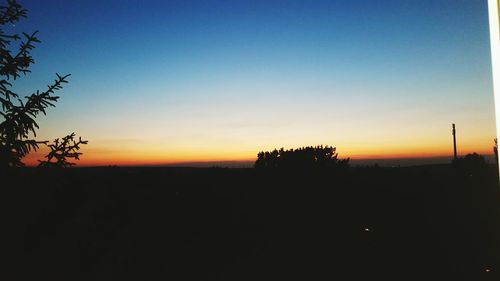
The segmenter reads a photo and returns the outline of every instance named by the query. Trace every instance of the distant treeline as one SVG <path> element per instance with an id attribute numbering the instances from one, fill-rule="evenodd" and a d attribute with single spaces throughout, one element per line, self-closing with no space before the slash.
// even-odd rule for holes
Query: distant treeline
<path id="1" fill-rule="evenodd" d="M 337 169 L 345 169 L 349 167 L 349 158 L 343 159 L 338 159 L 338 154 L 335 147 L 319 145 L 320 146 L 312 146 L 295 149 L 286 150 L 282 148 L 278 150 L 274 149 L 273 151 L 259 152 L 255 164 L 255 168 L 260 169 L 316 169 L 320 168 Z"/>
<path id="2" fill-rule="evenodd" d="M 475 153 L 465 155 L 464 157 L 459 157 L 451 162 L 454 168 L 458 173 L 467 175 L 469 176 L 484 172 L 486 170 L 487 162 L 484 156 L 481 155 L 474 152 Z"/>

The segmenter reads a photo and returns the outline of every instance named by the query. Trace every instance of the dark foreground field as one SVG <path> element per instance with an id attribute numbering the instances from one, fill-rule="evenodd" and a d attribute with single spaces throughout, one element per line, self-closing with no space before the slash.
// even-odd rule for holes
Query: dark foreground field
<path id="1" fill-rule="evenodd" d="M 15 174 L 2 179 L 2 209 L 3 255 L 8 258 L 7 271 L 13 270 L 15 277 L 3 280 L 500 280 L 500 193 L 495 167 L 474 176 L 456 175 L 448 165 L 422 167 L 386 169 L 353 169 L 341 175 L 329 173 L 261 173 L 251 169 L 104 168 L 85 168 L 60 171 L 17 170 Z"/>

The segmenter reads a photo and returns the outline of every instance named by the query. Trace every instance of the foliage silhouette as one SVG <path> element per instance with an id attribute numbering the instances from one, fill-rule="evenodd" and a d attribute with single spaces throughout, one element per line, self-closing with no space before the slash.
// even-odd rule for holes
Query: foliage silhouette
<path id="1" fill-rule="evenodd" d="M 452 162 L 455 170 L 461 174 L 468 175 L 468 176 L 475 175 L 484 171 L 487 164 L 485 158 L 481 155 L 474 152 L 463 157 L 459 157 Z"/>
<path id="2" fill-rule="evenodd" d="M 312 146 L 295 149 L 285 150 L 282 148 L 278 150 L 276 149 L 270 152 L 259 152 L 254 167 L 257 169 L 334 169 L 345 169 L 349 167 L 349 158 L 345 159 L 338 159 L 338 154 L 335 147 L 318 145 L 314 147 Z"/>
<path id="3" fill-rule="evenodd" d="M 68 167 L 76 164 L 68 161 L 67 158 L 71 158 L 79 160 L 79 156 L 83 153 L 78 152 L 81 144 L 87 144 L 88 141 L 83 141 L 80 136 L 77 142 L 75 139 L 75 133 L 73 133 L 61 139 L 55 139 L 53 144 L 49 144 L 48 146 L 51 150 L 46 157 L 47 157 L 47 161 L 40 161 L 40 166 L 45 167 Z"/>
<path id="4" fill-rule="evenodd" d="M 499 162 L 497 161 L 499 160 L 498 157 L 498 141 L 496 137 L 494 140 L 494 143 L 493 150 L 495 157 L 495 163 L 498 165 Z"/>
<path id="5" fill-rule="evenodd" d="M 42 92 L 38 90 L 29 96 L 25 96 L 24 103 L 19 95 L 10 90 L 12 86 L 11 81 L 19 78 L 21 74 L 25 75 L 30 72 L 29 67 L 35 62 L 30 52 L 35 48 L 34 44 L 42 42 L 36 37 L 37 31 L 30 34 L 22 33 L 24 40 L 17 34 L 6 34 L 1 26 L 18 22 L 22 18 L 26 18 L 27 10 L 14 0 L 8 0 L 6 6 L 0 6 L 0 75 L 4 79 L 0 79 L 0 98 L 1 108 L 0 113 L 3 119 L 0 125 L 0 167 L 4 169 L 10 167 L 21 167 L 25 164 L 20 160 L 30 152 L 39 149 L 39 144 L 48 145 L 48 141 L 38 141 L 34 139 L 39 126 L 34 119 L 42 112 L 45 116 L 47 107 L 54 107 L 59 97 L 53 94 L 62 88 L 70 74 L 62 76 L 56 73 L 57 79 Z M 45 165 L 65 167 L 69 165 L 65 157 L 78 159 L 79 153 L 75 154 L 80 144 L 84 144 L 88 142 L 79 140 L 78 145 L 73 145 L 71 151 L 66 151 L 67 147 L 61 147 L 57 141 L 48 147 L 52 150 L 47 156 L 49 160 L 40 162 Z M 9 49 L 12 42 L 21 41 L 15 53 Z M 74 139 L 74 133 L 63 138 L 63 140 L 70 140 Z M 54 163 L 53 158 L 57 159 Z"/>

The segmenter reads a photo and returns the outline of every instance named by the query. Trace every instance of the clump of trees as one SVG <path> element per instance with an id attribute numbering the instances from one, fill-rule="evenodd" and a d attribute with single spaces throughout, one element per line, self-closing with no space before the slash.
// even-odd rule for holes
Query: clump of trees
<path id="1" fill-rule="evenodd" d="M 86 144 L 88 141 L 76 140 L 74 132 L 51 144 L 47 141 L 39 141 L 35 139 L 39 126 L 34 119 L 41 114 L 46 114 L 47 107 L 53 107 L 59 98 L 54 94 L 64 86 L 69 76 L 56 74 L 57 79 L 43 91 L 38 91 L 22 98 L 12 91 L 12 81 L 30 72 L 29 68 L 34 62 L 31 52 L 40 41 L 36 36 L 38 31 L 28 34 L 23 32 L 21 36 L 17 34 L 8 34 L 4 32 L 4 27 L 9 24 L 14 24 L 22 18 L 26 18 L 27 10 L 14 0 L 8 0 L 5 6 L 0 6 L 0 102 L 1 106 L 0 113 L 0 168 L 5 169 L 9 167 L 20 167 L 25 165 L 21 160 L 30 152 L 39 149 L 39 145 L 47 145 L 51 150 L 47 156 L 47 160 L 40 161 L 40 165 L 45 166 L 66 167 L 74 164 L 68 159 L 79 159 L 81 153 L 77 152 L 82 144 Z"/>
<path id="2" fill-rule="evenodd" d="M 481 155 L 474 152 L 475 153 L 465 155 L 464 157 L 459 157 L 452 162 L 453 166 L 457 172 L 467 175 L 475 175 L 484 171 L 487 165 L 487 162 L 484 156 Z"/>
<path id="3" fill-rule="evenodd" d="M 349 167 L 349 158 L 343 159 L 339 159 L 335 147 L 318 145 L 320 146 L 311 146 L 295 149 L 286 150 L 282 148 L 278 150 L 274 149 L 273 151 L 259 152 L 254 166 L 257 169 L 304 169 L 308 170 L 313 169 L 345 169 Z"/>

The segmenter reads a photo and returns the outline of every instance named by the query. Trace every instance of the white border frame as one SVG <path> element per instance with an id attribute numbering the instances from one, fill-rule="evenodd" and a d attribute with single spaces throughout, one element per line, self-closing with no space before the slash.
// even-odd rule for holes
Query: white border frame
<path id="1" fill-rule="evenodd" d="M 500 64 L 500 41 L 499 18 L 499 13 L 498 7 L 500 0 L 488 0 L 489 22 L 490 38 L 491 54 L 492 66 L 493 86 L 495 106 L 496 125 L 497 139 L 500 131 Z M 500 172 L 500 164 L 499 166 L 499 174 Z"/>

